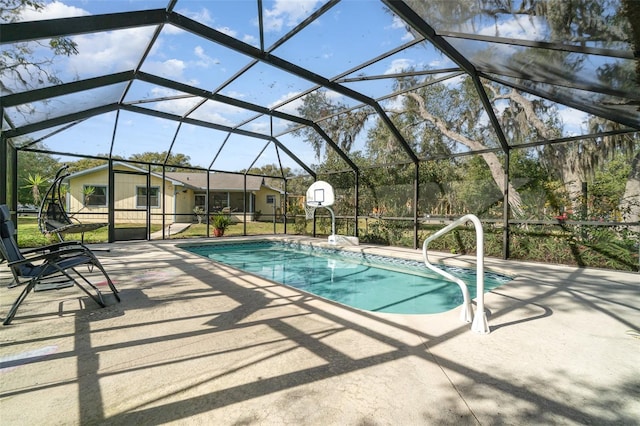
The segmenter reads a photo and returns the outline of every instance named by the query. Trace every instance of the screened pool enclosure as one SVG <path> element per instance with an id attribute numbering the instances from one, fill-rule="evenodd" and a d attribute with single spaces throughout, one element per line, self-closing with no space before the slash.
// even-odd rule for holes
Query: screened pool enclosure
<path id="1" fill-rule="evenodd" d="M 325 180 L 335 187 L 338 234 L 358 236 L 362 242 L 419 247 L 426 237 L 456 218 L 471 212 L 481 218 L 486 235 L 486 253 L 491 256 L 638 271 L 640 195 L 640 2 L 633 0 L 381 0 L 306 1 L 228 0 L 67 1 L 25 3 L 17 0 L 2 3 L 1 45 L 2 139 L 0 146 L 0 203 L 8 203 L 20 225 L 22 205 L 35 204 L 58 168 L 66 164 L 71 172 L 63 196 L 68 213 L 80 221 L 109 223 L 103 240 L 115 241 L 118 229 L 136 227 L 142 239 L 175 223 L 191 223 L 187 237 L 211 236 L 211 222 L 219 213 L 231 217 L 230 235 L 279 234 L 327 235 L 330 231 L 329 217 L 319 210 L 314 220 L 306 221 L 303 206 L 305 190 L 316 180 Z M 462 230 L 431 247 L 453 253 L 474 252 L 473 230 Z"/>

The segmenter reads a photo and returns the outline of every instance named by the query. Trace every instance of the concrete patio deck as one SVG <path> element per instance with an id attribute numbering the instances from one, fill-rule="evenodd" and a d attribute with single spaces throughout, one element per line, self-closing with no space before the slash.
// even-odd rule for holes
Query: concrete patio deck
<path id="1" fill-rule="evenodd" d="M 470 325 L 459 322 L 457 309 L 443 314 L 414 316 L 378 314 L 351 309 L 287 287 L 228 268 L 176 248 L 176 240 L 111 244 L 109 252 L 97 252 L 121 292 L 121 304 L 105 291 L 108 307 L 100 309 L 77 288 L 29 295 L 10 326 L 0 327 L 0 423 L 4 425 L 66 424 L 347 425 L 593 424 L 640 425 L 640 340 L 630 330 L 640 331 L 640 278 L 639 274 L 487 259 L 486 268 L 517 277 L 486 295 L 485 302 L 492 334 L 480 335 L 470 331 Z M 6 289 L 10 278 L 5 264 L 1 266 L 0 310 L 5 314 L 21 288 Z M 359 250 L 421 258 L 417 250 L 358 246 Z M 439 255 L 441 261 L 473 267 L 474 259 L 463 256 Z"/>

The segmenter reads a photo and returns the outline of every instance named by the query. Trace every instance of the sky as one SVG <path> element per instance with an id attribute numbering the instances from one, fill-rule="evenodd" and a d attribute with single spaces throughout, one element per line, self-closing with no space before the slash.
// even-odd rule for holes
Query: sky
<path id="1" fill-rule="evenodd" d="M 117 124 L 112 154 L 126 157 L 135 153 L 171 150 L 190 156 L 192 165 L 230 171 L 280 162 L 286 167 L 300 168 L 295 162 L 266 141 L 157 118 L 125 111 L 94 116 L 43 141 L 51 151 L 93 155 L 110 152 L 116 119 Z M 237 71 L 253 63 L 253 59 L 170 25 L 165 25 L 140 70 L 155 75 L 297 116 L 301 99 L 282 105 L 284 101 L 313 88 L 316 84 L 263 63 L 254 64 L 240 78 L 230 81 Z M 381 2 L 369 0 L 346 0 L 333 7 L 321 17 L 271 53 L 296 65 L 307 68 L 325 78 L 341 76 L 356 66 L 413 40 L 402 21 L 384 8 Z M 135 69 L 154 34 L 154 26 L 72 36 L 79 53 L 68 57 L 53 58 L 52 70 L 65 82 Z M 225 126 L 234 127 L 267 136 L 282 134 L 293 123 L 264 116 L 251 121 L 255 113 L 213 101 L 200 105 L 202 99 L 137 80 L 128 91 L 123 102 L 182 116 L 196 106 L 201 105 L 189 117 Z M 174 11 L 255 47 L 260 47 L 257 5 L 255 0 L 179 0 Z M 68 0 L 48 2 L 43 11 L 24 11 L 22 20 L 48 19 L 150 9 L 165 9 L 168 0 Z M 12 118 L 18 125 L 119 101 L 127 85 L 123 83 L 33 104 L 32 114 L 14 113 Z M 263 0 L 264 46 L 267 50 L 285 34 L 323 5 L 324 1 L 308 0 Z M 438 69 L 456 66 L 447 57 L 425 43 L 419 43 L 347 76 L 384 76 L 410 69 Z M 508 18 L 498 25 L 502 37 L 531 37 L 545 39 L 543 22 L 516 20 Z M 393 78 L 342 83 L 374 99 L 393 92 Z M 299 138 L 286 134 L 278 138 L 306 164 L 318 163 L 311 146 Z M 560 113 L 566 124 L 566 135 L 578 133 L 587 114 L 561 107 Z M 329 92 L 331 99 L 349 106 L 358 106 L 359 102 L 342 94 Z M 364 149 L 364 133 L 353 148 Z M 445 83 L 454 86 L 461 83 L 458 78 Z M 393 107 L 395 100 L 382 102 L 383 106 Z M 48 55 L 36 47 L 36 55 Z M 49 132 L 31 135 L 36 139 Z"/>

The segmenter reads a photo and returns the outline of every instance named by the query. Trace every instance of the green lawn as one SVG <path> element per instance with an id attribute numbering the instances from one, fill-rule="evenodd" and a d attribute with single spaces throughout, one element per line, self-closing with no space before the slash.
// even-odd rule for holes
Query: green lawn
<path id="1" fill-rule="evenodd" d="M 38 247 L 57 242 L 55 235 L 44 236 L 38 228 L 37 222 L 37 218 L 33 217 L 22 216 L 18 218 L 18 243 L 19 247 L 26 248 Z M 266 235 L 274 233 L 274 227 L 273 223 L 263 222 L 247 222 L 247 235 Z M 172 239 L 178 239 L 204 237 L 206 236 L 206 224 L 192 224 L 188 229 L 181 233 L 171 236 Z M 108 228 L 106 226 L 97 230 L 85 233 L 84 238 L 84 242 L 89 243 L 103 243 L 108 241 Z M 242 223 L 236 223 L 229 226 L 225 232 L 225 236 L 234 236 L 243 235 L 244 228 Z M 81 240 L 81 234 L 65 234 L 65 240 Z M 281 223 L 276 223 L 276 233 L 280 234 L 284 234 L 284 225 Z M 153 224 L 151 227 L 152 232 L 160 230 L 162 226 Z M 289 225 L 288 230 L 291 234 L 293 227 Z M 210 228 L 210 236 L 213 236 L 213 230 Z"/>
<path id="2" fill-rule="evenodd" d="M 247 235 L 265 235 L 274 233 L 274 227 L 273 223 L 261 222 L 247 222 L 246 231 Z M 178 239 L 204 237 L 206 236 L 206 224 L 192 224 L 189 228 L 182 232 L 171 236 L 172 239 Z M 243 231 L 244 231 L 243 223 L 234 223 L 225 230 L 225 236 L 237 236 L 244 235 Z M 276 234 L 284 234 L 284 225 L 281 223 L 276 223 Z M 211 226 L 209 236 L 213 237 L 213 230 Z M 292 232 L 293 228 L 289 226 L 287 231 Z"/>

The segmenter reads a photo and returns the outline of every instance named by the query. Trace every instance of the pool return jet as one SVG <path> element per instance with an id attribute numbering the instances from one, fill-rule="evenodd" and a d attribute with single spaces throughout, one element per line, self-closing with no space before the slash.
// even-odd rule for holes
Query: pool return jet
<path id="1" fill-rule="evenodd" d="M 357 237 L 336 235 L 335 224 L 335 213 L 331 207 L 335 201 L 335 195 L 333 187 L 328 183 L 324 181 L 316 181 L 308 188 L 306 193 L 305 210 L 306 220 L 312 220 L 315 216 L 315 210 L 322 207 L 328 209 L 331 215 L 332 230 L 331 234 L 328 238 L 328 243 L 332 245 L 342 244 L 353 245 L 359 245 L 359 240 Z"/>

